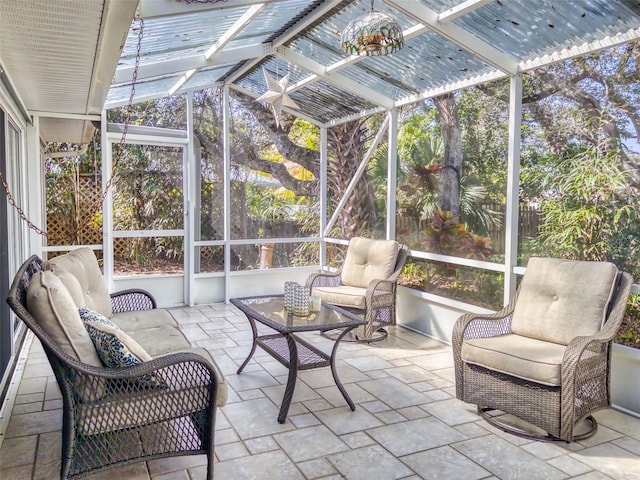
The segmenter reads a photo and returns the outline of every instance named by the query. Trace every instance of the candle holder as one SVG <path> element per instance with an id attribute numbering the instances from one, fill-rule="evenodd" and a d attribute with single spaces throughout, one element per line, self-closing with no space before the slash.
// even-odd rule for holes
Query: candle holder
<path id="1" fill-rule="evenodd" d="M 310 288 L 303 285 L 299 285 L 295 287 L 294 302 L 293 309 L 293 313 L 298 316 L 305 316 L 309 315 L 309 306 Z"/>
<path id="2" fill-rule="evenodd" d="M 294 303 L 296 288 L 300 286 L 297 282 L 291 281 L 287 281 L 284 285 L 284 307 L 286 310 L 293 311 L 294 307 Z"/>

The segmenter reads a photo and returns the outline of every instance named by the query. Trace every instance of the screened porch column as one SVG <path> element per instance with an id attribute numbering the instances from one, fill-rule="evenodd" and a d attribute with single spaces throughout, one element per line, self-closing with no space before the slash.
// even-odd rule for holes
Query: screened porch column
<path id="1" fill-rule="evenodd" d="M 319 263 L 322 268 L 326 265 L 326 248 L 325 237 L 328 232 L 326 231 L 327 223 L 327 179 L 328 157 L 328 145 L 327 128 L 324 126 L 320 128 L 320 168 L 319 191 L 320 200 L 319 205 L 319 221 L 320 243 Z"/>
<path id="2" fill-rule="evenodd" d="M 505 221 L 505 256 L 504 305 L 508 304 L 516 291 L 516 277 L 513 268 L 517 266 L 519 224 L 519 189 L 520 155 L 522 109 L 522 78 L 519 74 L 510 78 L 509 123 L 509 133 L 507 179 L 507 191 Z"/>
<path id="3" fill-rule="evenodd" d="M 224 292 L 225 303 L 229 303 L 231 254 L 231 188 L 230 177 L 231 173 L 230 146 L 230 107 L 229 86 L 224 84 L 223 93 L 223 153 L 224 175 L 224 252 Z"/>
<path id="4" fill-rule="evenodd" d="M 397 152 L 398 120 L 398 113 L 396 108 L 392 108 L 388 113 L 389 122 L 388 133 L 388 153 L 387 184 L 386 213 L 386 239 L 396 239 L 396 198 L 397 176 L 397 161 L 398 157 Z"/>
<path id="5" fill-rule="evenodd" d="M 194 244 L 195 240 L 200 240 L 201 229 L 196 227 L 196 221 L 200 221 L 200 214 L 201 210 L 200 197 L 201 180 L 199 174 L 201 170 L 200 165 L 201 160 L 198 147 L 196 150 L 193 123 L 193 94 L 190 90 L 187 94 L 187 132 L 186 165 L 185 174 L 183 178 L 184 191 L 187 199 L 186 205 L 185 234 L 183 251 L 185 256 L 184 293 L 185 303 L 190 306 L 195 306 L 194 277 L 197 264 L 199 272 L 200 256 L 196 251 Z"/>

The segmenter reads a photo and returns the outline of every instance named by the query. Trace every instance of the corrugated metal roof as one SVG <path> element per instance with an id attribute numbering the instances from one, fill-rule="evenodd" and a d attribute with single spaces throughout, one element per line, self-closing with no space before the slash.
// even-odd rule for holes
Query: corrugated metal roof
<path id="1" fill-rule="evenodd" d="M 3 77 L 21 97 L 24 110 L 75 114 L 98 113 L 103 104 L 108 108 L 127 103 L 137 50 L 139 22 L 133 19 L 136 6 L 144 24 L 135 100 L 143 100 L 229 82 L 256 98 L 266 91 L 262 65 L 277 79 L 290 73 L 290 95 L 301 107 L 301 113 L 319 123 L 334 122 L 362 111 L 399 106 L 433 95 L 534 68 L 592 51 L 640 38 L 640 1 L 632 0 L 375 0 L 374 8 L 395 18 L 405 31 L 405 47 L 387 57 L 348 58 L 340 49 L 340 35 L 350 21 L 371 9 L 371 0 L 230 0 L 213 3 L 161 0 L 23 0 L 0 3 L 0 59 L 5 72 Z M 107 79 L 118 64 L 107 96 Z M 128 26 L 130 30 L 118 59 L 118 52 Z M 186 71 L 192 74 L 183 82 Z"/>
<path id="2" fill-rule="evenodd" d="M 321 122 L 328 122 L 334 119 L 348 116 L 356 114 L 363 110 L 367 110 L 376 106 L 376 105 L 361 98 L 324 80 L 320 80 L 311 85 L 291 94 L 290 97 L 299 105 L 300 109 L 306 116 L 317 119 Z M 336 99 L 341 99 L 337 103 Z"/>
<path id="3" fill-rule="evenodd" d="M 224 36 L 253 9 L 256 3 L 249 0 L 230 0 L 218 4 L 198 5 L 198 12 L 145 18 L 140 80 L 135 92 L 140 98 L 167 94 L 172 87 L 181 91 L 204 88 L 222 81 L 231 81 L 248 94 L 258 97 L 266 91 L 262 67 L 277 79 L 289 74 L 290 95 L 304 114 L 320 123 L 330 122 L 381 106 L 407 103 L 408 99 L 423 98 L 434 92 L 470 85 L 484 78 L 495 78 L 588 51 L 640 37 L 640 4 L 635 0 L 510 0 L 469 2 L 460 0 L 375 0 L 374 8 L 395 18 L 405 32 L 405 47 L 389 56 L 349 58 L 340 49 L 340 34 L 349 21 L 371 9 L 371 0 L 271 0 L 230 38 Z M 127 100 L 125 74 L 130 71 L 135 57 L 137 34 L 132 28 L 119 67 L 121 85 L 114 85 L 107 100 L 111 106 Z M 212 45 L 223 40 L 227 42 L 212 61 L 206 62 L 203 55 Z M 175 84 L 188 68 L 195 68 L 196 74 L 181 86 Z M 182 10 L 189 11 L 191 3 L 185 2 Z"/>
<path id="4" fill-rule="evenodd" d="M 563 0 L 538 0 L 526 2 L 507 1 L 490 3 L 455 20 L 456 24 L 504 52 L 521 60 L 533 56 L 535 57 L 579 43 L 587 43 L 630 28 L 638 28 L 638 20 L 623 3 L 609 0 Z M 639 2 L 627 2 L 631 5 Z"/>

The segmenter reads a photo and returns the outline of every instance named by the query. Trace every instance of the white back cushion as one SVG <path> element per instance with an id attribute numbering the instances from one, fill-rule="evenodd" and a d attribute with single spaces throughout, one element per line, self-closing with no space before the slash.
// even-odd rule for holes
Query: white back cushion
<path id="1" fill-rule="evenodd" d="M 618 270 L 616 266 L 608 262 L 580 261 L 533 257 L 529 260 L 526 272 L 522 281 L 511 324 L 512 333 L 565 345 L 574 337 L 584 335 L 592 335 L 600 330 L 606 318 L 607 309 L 615 290 Z"/>
<path id="2" fill-rule="evenodd" d="M 113 313 L 111 299 L 96 257 L 92 250 L 86 246 L 46 261 L 43 265 L 43 269 L 51 271 L 56 275 L 67 288 L 75 302 L 77 307 L 84 307 L 97 312 L 107 317 L 111 317 Z"/>
<path id="3" fill-rule="evenodd" d="M 342 268 L 341 277 L 343 284 L 358 287 L 366 288 L 372 280 L 381 279 L 387 279 L 394 271 L 399 249 L 399 244 L 393 240 L 376 240 L 360 237 L 354 237 L 350 241 L 345 260 Z"/>

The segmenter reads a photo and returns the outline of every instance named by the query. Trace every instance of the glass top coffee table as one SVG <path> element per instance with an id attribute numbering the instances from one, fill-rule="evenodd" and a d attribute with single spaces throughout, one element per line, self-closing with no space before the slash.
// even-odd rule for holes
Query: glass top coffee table
<path id="1" fill-rule="evenodd" d="M 248 317 L 253 333 L 253 343 L 249 354 L 236 373 L 240 374 L 255 352 L 257 344 L 289 370 L 287 383 L 278 418 L 279 423 L 285 423 L 294 392 L 298 370 L 304 370 L 330 366 L 335 383 L 351 409 L 355 411 L 355 406 L 338 377 L 335 365 L 336 351 L 341 340 L 351 330 L 367 322 L 364 318 L 333 305 L 323 303 L 318 312 L 311 312 L 309 316 L 296 316 L 284 309 L 284 295 L 268 295 L 264 296 L 237 298 L 231 299 L 231 303 L 240 309 Z M 300 338 L 295 333 L 311 331 L 323 332 L 328 330 L 340 330 L 341 332 L 335 339 L 331 354 L 326 353 Z M 256 321 L 276 331 L 276 334 L 258 335 Z"/>

